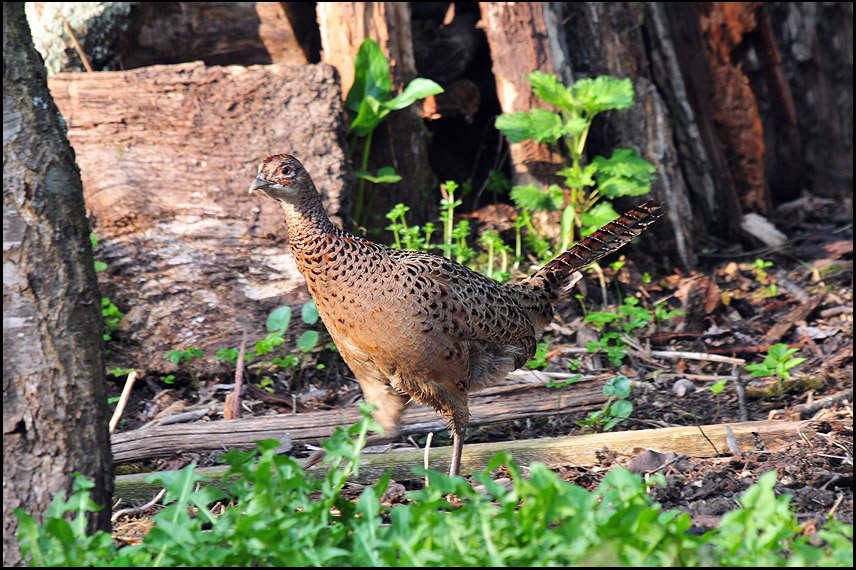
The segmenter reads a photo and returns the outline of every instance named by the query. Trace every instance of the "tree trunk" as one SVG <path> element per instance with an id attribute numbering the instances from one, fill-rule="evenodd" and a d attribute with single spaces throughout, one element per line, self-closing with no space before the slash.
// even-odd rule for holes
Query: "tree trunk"
<path id="1" fill-rule="evenodd" d="M 347 96 L 354 80 L 354 62 L 360 46 L 367 37 L 375 40 L 389 60 L 392 79 L 393 96 L 401 92 L 411 80 L 417 77 L 412 41 L 409 4 L 402 2 L 361 3 L 357 2 L 326 2 L 317 4 L 317 14 L 322 40 L 322 60 L 336 67 L 341 75 L 343 96 Z M 381 184 L 374 188 L 367 182 L 364 208 L 371 206 L 372 217 L 369 226 L 386 225 L 384 216 L 398 201 L 410 205 L 411 210 L 408 215 L 413 223 L 420 224 L 436 217 L 436 204 L 440 203 L 435 191 L 437 182 L 428 162 L 427 146 L 429 134 L 422 121 L 421 103 L 417 102 L 408 108 L 393 112 L 383 121 L 373 134 L 369 170 L 374 172 L 381 167 L 392 166 L 403 179 L 397 184 Z M 360 156 L 362 145 L 361 140 L 355 148 L 351 148 L 352 156 Z"/>
<path id="2" fill-rule="evenodd" d="M 93 517 L 91 528 L 109 529 L 112 470 L 108 432 L 100 302 L 79 174 L 60 117 L 46 85 L 46 70 L 33 46 L 21 3 L 4 3 L 4 140 L 3 207 L 4 251 L 3 294 L 4 298 L 3 383 L 4 566 L 15 564 L 21 559 L 16 539 L 17 521 L 12 511 L 19 507 L 39 518 L 60 491 L 70 492 L 73 472 L 80 472 L 94 480 L 93 500 L 108 507 Z"/>
<path id="3" fill-rule="evenodd" d="M 534 95 L 531 85 L 525 77 L 533 71 L 538 70 L 548 73 L 555 73 L 567 84 L 571 82 L 563 51 L 557 47 L 558 42 L 557 29 L 552 20 L 552 13 L 549 3 L 533 2 L 480 2 L 481 11 L 487 37 L 490 47 L 498 96 L 503 113 L 508 114 L 532 109 L 550 107 Z M 561 158 L 550 150 L 547 145 L 529 140 L 510 144 L 513 184 L 518 185 L 536 184 L 543 185 L 561 182 L 555 173 L 562 168 Z"/>
<path id="4" fill-rule="evenodd" d="M 655 85 L 656 78 L 652 74 L 648 46 L 656 46 L 666 39 L 659 36 L 649 43 L 642 33 L 650 28 L 638 25 L 645 17 L 643 4 L 628 3 L 581 3 L 564 5 L 564 10 L 557 19 L 565 23 L 564 31 L 569 45 L 570 63 L 576 78 L 607 75 L 632 79 L 635 94 L 633 108 L 607 113 L 597 121 L 589 136 L 588 153 L 590 158 L 596 155 L 610 156 L 615 148 L 632 148 L 656 167 L 656 179 L 652 185 L 652 195 L 667 204 L 667 223 L 656 224 L 652 229 L 658 251 L 677 251 L 678 259 L 685 269 L 696 264 L 693 210 L 676 148 L 670 111 Z M 631 203 L 620 200 L 618 211 L 627 209 Z"/>
<path id="5" fill-rule="evenodd" d="M 106 294 L 125 315 L 110 347 L 109 367 L 136 368 L 168 374 L 177 368 L 163 357 L 165 351 L 193 347 L 203 350 L 205 357 L 190 364 L 197 374 L 223 373 L 222 362 L 215 361 L 216 350 L 238 347 L 245 325 L 251 344 L 267 335 L 264 324 L 269 313 L 279 306 L 303 304 L 310 296 L 291 256 L 281 209 L 275 203 L 246 193 L 259 161 L 269 154 L 285 152 L 296 155 L 308 169 L 333 215 L 347 211 L 347 197 L 353 181 L 345 153 L 341 93 L 334 68 L 323 64 L 298 66 L 208 67 L 200 62 L 171 66 L 157 66 L 128 71 L 91 74 L 58 74 L 50 77 L 49 85 L 68 125 L 68 137 L 77 154 L 87 202 L 100 243 L 95 254 L 108 265 L 100 275 Z"/>

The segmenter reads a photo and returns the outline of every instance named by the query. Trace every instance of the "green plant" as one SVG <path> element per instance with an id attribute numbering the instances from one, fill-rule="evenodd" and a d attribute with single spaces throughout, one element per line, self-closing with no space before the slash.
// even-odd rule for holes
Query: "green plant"
<path id="1" fill-rule="evenodd" d="M 112 332 L 120 328 L 118 324 L 124 316 L 124 315 L 112 301 L 107 297 L 102 297 L 101 302 L 102 310 L 102 314 L 105 324 L 105 331 L 103 334 L 103 339 L 105 343 L 112 339 Z M 105 271 L 109 266 L 104 262 L 95 260 L 94 262 L 95 272 Z M 89 236 L 92 249 L 94 250 L 98 245 L 98 241 L 94 232 L 90 232 Z M 105 348 L 105 354 L 110 354 L 110 350 Z"/>
<path id="2" fill-rule="evenodd" d="M 417 225 L 409 226 L 406 221 L 405 214 L 411 209 L 401 203 L 397 203 L 385 216 L 392 222 L 386 229 L 393 232 L 395 243 L 394 248 L 415 251 L 426 251 L 430 250 L 432 246 L 430 241 L 431 237 L 435 230 L 434 224 L 430 222 L 426 223 L 423 227 Z"/>
<path id="3" fill-rule="evenodd" d="M 190 364 L 194 359 L 203 357 L 204 353 L 203 351 L 189 346 L 186 350 L 171 350 L 164 353 L 163 357 L 169 359 L 173 364 L 180 365 L 182 361 L 187 361 L 187 370 L 191 378 L 194 388 L 198 389 L 199 385 L 195 374 L 191 365 Z"/>
<path id="4" fill-rule="evenodd" d="M 22 555 L 30 565 L 57 566 L 349 566 L 826 566 L 852 567 L 852 526 L 831 520 L 815 537 L 804 536 L 789 506 L 789 495 L 775 496 L 776 472 L 768 472 L 743 494 L 739 508 L 724 515 L 718 527 L 701 536 L 692 533 L 690 516 L 676 511 L 664 511 L 650 497 L 650 488 L 666 484 L 663 475 L 653 475 L 648 482 L 620 467 L 611 470 L 593 492 L 566 482 L 540 462 L 530 463 L 528 477 L 505 452 L 492 457 L 484 471 L 472 475 L 481 492 L 464 479 L 418 468 L 416 473 L 427 474 L 431 485 L 407 494 L 407 502 L 389 508 L 380 501 L 390 482 L 389 474 L 365 489 L 355 502 L 341 495 L 347 478 L 358 470 L 360 449 L 369 430 L 376 429 L 364 407 L 362 421 L 347 431 L 340 429 L 325 444 L 332 469 L 323 478 L 308 477 L 293 458 L 275 453 L 278 442 L 262 441 L 254 451 L 230 451 L 224 459 L 231 466 L 220 487 L 197 485 L 208 481 L 188 467 L 180 471 L 150 475 L 148 480 L 161 482 L 167 490 L 164 509 L 152 518 L 154 525 L 139 545 L 117 548 L 107 532 L 86 536 L 85 514 L 99 509 L 88 496 L 92 484 L 79 480 L 69 501 L 57 496 L 42 525 L 17 508 Z M 510 476 L 510 489 L 493 480 L 490 472 L 504 466 Z M 456 496 L 454 507 L 447 496 Z M 63 517 L 76 515 L 69 523 Z"/>
<path id="5" fill-rule="evenodd" d="M 379 45 L 373 39 L 367 38 L 362 42 L 355 59 L 354 82 L 346 97 L 345 108 L 352 114 L 350 131 L 354 138 L 351 142 L 351 149 L 357 149 L 356 138 L 364 138 L 362 159 L 359 168 L 355 174 L 360 180 L 358 188 L 354 217 L 358 225 L 365 223 L 364 216 L 370 209 L 372 198 L 365 196 L 364 187 L 366 180 L 375 183 L 400 181 L 401 177 L 390 167 L 381 168 L 376 176 L 367 171 L 372 137 L 375 130 L 390 112 L 406 108 L 416 101 L 425 97 L 443 92 L 442 88 L 433 81 L 422 78 L 413 79 L 398 96 L 392 97 L 392 87 L 389 64 Z"/>
<path id="6" fill-rule="evenodd" d="M 431 244 L 430 239 L 435 230 L 434 223 L 426 223 L 421 229 L 419 225 L 407 226 L 405 215 L 410 208 L 401 204 L 396 204 L 385 216 L 393 222 L 386 228 L 392 231 L 396 242 L 394 247 L 416 251 L 426 251 L 435 247 L 440 250 L 445 257 L 463 264 L 475 257 L 477 253 L 466 244 L 470 233 L 469 220 L 460 220 L 456 223 L 454 217 L 454 210 L 462 204 L 461 200 L 455 198 L 455 192 L 460 186 L 455 182 L 450 180 L 441 185 L 440 218 L 443 228 L 443 235 L 442 242 L 435 245 Z M 462 189 L 466 190 L 469 186 L 465 185 Z"/>
<path id="7" fill-rule="evenodd" d="M 660 331 L 664 322 L 676 316 L 684 315 L 686 311 L 676 310 L 668 310 L 668 305 L 664 302 L 659 302 L 654 305 L 654 310 L 653 314 L 656 322 L 656 327 L 658 331 Z"/>
<path id="8" fill-rule="evenodd" d="M 317 330 L 306 330 L 298 338 L 296 342 L 297 353 L 286 353 L 281 349 L 285 342 L 284 336 L 290 324 L 292 316 L 292 309 L 288 306 L 282 306 L 272 311 L 266 321 L 266 327 L 269 332 L 266 337 L 257 341 L 253 348 L 245 352 L 245 362 L 251 362 L 257 357 L 261 357 L 259 368 L 260 373 L 264 374 L 270 368 L 298 368 L 301 364 L 303 356 L 317 346 L 321 333 Z M 301 318 L 306 325 L 316 325 L 319 321 L 319 315 L 314 301 L 310 300 L 301 307 Z M 235 366 L 239 352 L 236 348 L 220 349 L 214 354 L 217 360 L 223 359 Z M 255 384 L 271 393 L 274 391 L 272 378 L 263 375 Z M 278 356 L 271 356 L 276 347 L 280 347 Z M 318 364 L 316 368 L 323 368 L 324 364 Z"/>
<path id="9" fill-rule="evenodd" d="M 757 258 L 751 265 L 755 278 L 756 282 L 762 282 L 767 279 L 768 275 L 766 269 L 773 266 L 773 262 L 762 260 L 764 259 Z"/>
<path id="10" fill-rule="evenodd" d="M 628 346 L 623 337 L 636 329 L 643 328 L 654 319 L 652 311 L 638 306 L 639 300 L 632 297 L 626 297 L 623 304 L 619 308 L 617 313 L 606 311 L 593 311 L 587 314 L 583 321 L 591 323 L 602 332 L 601 337 L 596 341 L 587 342 L 587 349 L 591 352 L 605 351 L 611 363 L 617 367 L 621 366 Z"/>
<path id="11" fill-rule="evenodd" d="M 800 349 L 796 348 L 789 348 L 787 344 L 780 343 L 771 346 L 763 362 L 750 364 L 746 365 L 746 370 L 751 373 L 749 378 L 775 376 L 777 380 L 777 385 L 781 388 L 782 382 L 789 379 L 791 375 L 790 370 L 805 361 L 807 359 L 801 357 L 791 358 Z"/>
<path id="12" fill-rule="evenodd" d="M 536 351 L 531 360 L 526 363 L 527 368 L 538 369 L 544 368 L 550 364 L 546 357 L 549 349 L 549 337 L 547 337 L 542 341 L 537 343 L 536 347 Z"/>
<path id="13" fill-rule="evenodd" d="M 629 149 L 616 149 L 609 159 L 598 155 L 587 165 L 583 165 L 585 146 L 593 118 L 604 111 L 626 109 L 633 106 L 633 86 L 629 79 L 622 80 L 608 76 L 581 79 L 569 87 L 562 85 L 555 75 L 536 71 L 527 76 L 536 96 L 555 107 L 559 112 L 541 109 L 502 115 L 496 119 L 496 127 L 506 135 L 510 141 L 517 143 L 528 139 L 551 145 L 565 160 L 565 167 L 556 174 L 564 178 L 564 189 L 556 184 L 543 189 L 532 185 L 514 187 L 511 195 L 519 208 L 531 211 L 548 211 L 563 210 L 560 252 L 567 249 L 573 242 L 619 216 L 609 202 L 599 202 L 603 198 L 613 199 L 622 196 L 634 196 L 648 193 L 654 177 L 655 167 Z"/>
<path id="14" fill-rule="evenodd" d="M 602 409 L 590 413 L 588 418 L 578 421 L 577 424 L 583 426 L 593 426 L 601 431 L 608 431 L 629 417 L 633 409 L 633 404 L 627 399 L 632 389 L 632 384 L 629 379 L 624 376 L 612 377 L 604 386 L 603 392 L 608 398 Z"/>
<path id="15" fill-rule="evenodd" d="M 485 275 L 499 281 L 508 281 L 511 276 L 509 269 L 509 254 L 511 254 L 511 248 L 505 244 L 496 230 L 484 230 L 479 239 L 479 243 L 483 246 L 487 248 L 487 263 Z M 499 269 L 495 270 L 495 263 L 497 255 L 499 258 Z"/>

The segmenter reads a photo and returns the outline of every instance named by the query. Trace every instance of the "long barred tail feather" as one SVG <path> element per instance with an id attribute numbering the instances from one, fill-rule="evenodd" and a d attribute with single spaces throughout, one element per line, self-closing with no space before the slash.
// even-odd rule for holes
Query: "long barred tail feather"
<path id="1" fill-rule="evenodd" d="M 574 273 L 595 262 L 625 245 L 640 235 L 644 230 L 661 216 L 663 212 L 661 204 L 649 201 L 628 212 L 604 226 L 549 262 L 529 278 L 534 280 L 540 278 L 546 279 L 559 294 L 564 293 L 576 283 L 581 276 L 573 277 Z"/>

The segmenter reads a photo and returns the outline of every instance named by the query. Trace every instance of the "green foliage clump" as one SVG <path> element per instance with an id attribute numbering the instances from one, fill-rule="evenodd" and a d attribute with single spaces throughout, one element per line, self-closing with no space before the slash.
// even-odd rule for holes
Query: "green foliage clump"
<path id="1" fill-rule="evenodd" d="M 399 182 L 401 178 L 392 167 L 381 167 L 376 175 L 368 172 L 368 161 L 373 133 L 390 112 L 408 107 L 416 101 L 431 95 L 442 93 L 443 89 L 434 81 L 423 78 L 417 78 L 411 81 L 399 95 L 392 97 L 392 86 L 389 63 L 378 44 L 368 37 L 361 45 L 355 59 L 354 82 L 346 97 L 345 106 L 351 117 L 351 148 L 355 150 L 357 139 L 363 139 L 363 153 L 359 169 L 354 173 L 360 180 L 358 188 L 354 218 L 358 225 L 364 223 L 364 216 L 371 206 L 371 196 L 365 196 L 365 181 L 375 184 Z"/>
<path id="2" fill-rule="evenodd" d="M 532 185 L 513 187 L 511 195 L 518 207 L 525 211 L 562 211 L 562 237 L 559 251 L 565 250 L 577 239 L 589 234 L 618 216 L 610 203 L 600 200 L 606 198 L 610 200 L 622 196 L 636 196 L 648 193 L 654 178 L 654 166 L 642 158 L 633 149 L 616 149 L 610 157 L 596 156 L 588 164 L 584 164 L 585 146 L 594 117 L 605 111 L 632 108 L 634 92 L 631 80 L 606 76 L 582 79 L 569 86 L 563 86 L 555 75 L 536 71 L 527 76 L 537 97 L 556 108 L 557 112 L 541 109 L 502 115 L 496 119 L 496 127 L 515 143 L 530 140 L 551 145 L 556 152 L 565 159 L 565 166 L 556 173 L 564 179 L 564 189 L 556 184 L 543 188 Z"/>
<path id="3" fill-rule="evenodd" d="M 291 322 L 292 310 L 290 306 L 282 306 L 272 311 L 266 322 L 266 327 L 269 332 L 265 338 L 261 339 L 250 349 L 245 352 L 244 361 L 248 364 L 258 357 L 262 358 L 259 369 L 262 374 L 281 368 L 299 368 L 305 355 L 316 347 L 320 339 L 320 330 L 306 330 L 301 334 L 296 343 L 296 352 L 286 353 L 282 350 L 285 340 L 284 336 Z M 301 307 L 301 318 L 304 323 L 311 326 L 319 323 L 320 316 L 314 301 L 310 300 Z M 225 360 L 232 365 L 236 365 L 239 352 L 238 348 L 219 349 L 215 355 L 217 360 Z M 269 376 L 263 375 L 257 384 L 262 388 L 272 393 L 272 386 L 273 382 Z M 280 346 L 278 356 L 272 356 L 276 348 Z M 324 364 L 318 364 L 317 368 L 323 368 Z"/>
<path id="4" fill-rule="evenodd" d="M 787 344 L 779 343 L 770 347 L 766 356 L 763 362 L 750 364 L 746 365 L 746 370 L 751 373 L 750 378 L 761 377 L 769 377 L 776 376 L 777 384 L 781 389 L 782 382 L 790 379 L 791 374 L 790 370 L 805 361 L 807 359 L 801 357 L 791 358 L 800 349 L 796 348 L 789 348 Z"/>
<path id="5" fill-rule="evenodd" d="M 178 472 L 153 474 L 149 478 L 166 486 L 165 508 L 153 518 L 154 526 L 141 544 L 117 549 L 106 532 L 86 536 L 85 513 L 99 509 L 89 498 L 90 483 L 78 481 L 68 502 L 61 494 L 53 503 L 42 525 L 18 508 L 21 553 L 31 566 L 389 566 L 674 565 L 772 566 L 799 565 L 852 566 L 852 526 L 831 521 L 818 535 L 826 544 L 816 547 L 804 536 L 788 506 L 790 497 L 774 495 L 775 472 L 767 473 L 742 496 L 741 507 L 723 517 L 719 527 L 701 536 L 689 533 L 690 517 L 677 511 L 664 512 L 648 495 L 649 486 L 666 483 L 660 474 L 647 483 L 622 468 L 613 469 L 593 493 L 565 481 L 541 463 L 530 464 L 528 478 L 506 453 L 493 457 L 485 470 L 472 476 L 485 490 L 476 490 L 464 479 L 420 468 L 415 472 L 428 475 L 430 486 L 408 494 L 406 503 L 389 508 L 380 502 L 391 480 L 388 474 L 366 489 L 355 503 L 342 497 L 347 478 L 358 471 L 360 452 L 369 430 L 379 430 L 365 406 L 363 421 L 347 430 L 340 429 L 324 444 L 332 469 L 320 480 L 307 475 L 293 458 L 275 453 L 278 442 L 267 440 L 252 451 L 230 451 L 224 458 L 230 466 L 219 487 L 196 485 L 208 481 L 190 466 Z M 493 480 L 490 472 L 504 466 L 512 478 L 510 489 Z M 447 496 L 457 496 L 455 507 Z"/>

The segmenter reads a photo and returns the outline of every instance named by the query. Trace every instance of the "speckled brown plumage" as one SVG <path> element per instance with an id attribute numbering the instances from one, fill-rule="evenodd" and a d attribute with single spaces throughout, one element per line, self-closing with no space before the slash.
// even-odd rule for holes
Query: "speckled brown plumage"
<path id="1" fill-rule="evenodd" d="M 659 207 L 644 205 L 599 230 L 518 283 L 501 283 L 434 254 L 395 250 L 346 233 L 330 223 L 312 179 L 296 158 L 284 154 L 267 157 L 261 164 L 249 191 L 259 191 L 280 203 L 284 211 L 292 252 L 326 327 L 343 358 L 357 378 L 367 401 L 378 407 L 375 417 L 390 438 L 399 431 L 402 412 L 411 400 L 431 406 L 448 419 L 453 430 L 454 445 L 450 474 L 458 473 L 464 432 L 468 422 L 468 393 L 499 381 L 534 356 L 537 333 L 553 319 L 553 303 L 580 279 L 579 270 L 630 241 L 660 216 Z"/>

